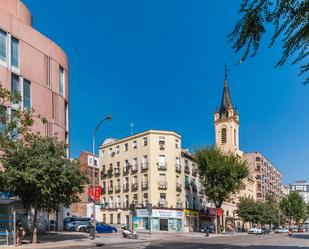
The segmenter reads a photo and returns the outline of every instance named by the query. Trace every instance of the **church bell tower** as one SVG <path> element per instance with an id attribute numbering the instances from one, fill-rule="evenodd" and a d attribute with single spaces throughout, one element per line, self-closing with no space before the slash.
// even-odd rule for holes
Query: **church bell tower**
<path id="1" fill-rule="evenodd" d="M 222 99 L 221 103 L 220 110 L 216 109 L 214 116 L 215 132 L 216 146 L 221 149 L 225 153 L 232 153 L 241 157 L 243 156 L 243 152 L 239 150 L 239 116 L 237 110 L 233 106 L 230 94 L 229 86 L 228 84 L 227 67 L 225 64 L 225 70 L 224 85 Z"/>

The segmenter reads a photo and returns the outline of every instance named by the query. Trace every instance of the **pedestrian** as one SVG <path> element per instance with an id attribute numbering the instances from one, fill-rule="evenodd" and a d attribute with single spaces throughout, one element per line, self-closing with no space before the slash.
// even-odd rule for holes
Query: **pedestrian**
<path id="1" fill-rule="evenodd" d="M 22 239 L 24 235 L 25 237 L 25 231 L 22 225 L 20 220 L 17 220 L 16 225 L 16 245 L 19 246 L 22 244 Z"/>

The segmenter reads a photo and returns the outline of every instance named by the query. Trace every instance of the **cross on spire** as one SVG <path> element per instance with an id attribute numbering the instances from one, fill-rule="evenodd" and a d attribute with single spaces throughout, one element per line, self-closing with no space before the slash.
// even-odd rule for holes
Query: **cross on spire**
<path id="1" fill-rule="evenodd" d="M 228 74 L 226 73 L 230 70 L 227 68 L 227 64 L 225 64 L 224 73 L 225 71 L 225 80 L 229 79 L 228 78 Z"/>

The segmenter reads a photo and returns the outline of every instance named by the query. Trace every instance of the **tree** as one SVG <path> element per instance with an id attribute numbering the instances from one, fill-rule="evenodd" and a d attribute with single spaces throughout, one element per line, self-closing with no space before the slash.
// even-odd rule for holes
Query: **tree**
<path id="1" fill-rule="evenodd" d="M 275 67 L 282 66 L 288 58 L 293 56 L 292 65 L 302 61 L 305 63 L 300 66 L 300 74 L 308 73 L 309 67 L 308 57 L 309 33 L 309 27 L 308 23 L 309 17 L 308 4 L 308 0 L 243 0 L 239 12 L 242 15 L 240 19 L 235 25 L 233 31 L 228 36 L 230 42 L 234 41 L 233 48 L 236 53 L 244 48 L 244 51 L 240 60 L 240 63 L 245 60 L 251 52 L 251 57 L 255 56 L 260 46 L 261 41 L 266 31 L 266 26 L 273 25 L 274 27 L 274 32 L 270 40 L 269 47 L 273 46 L 276 40 L 281 37 L 283 53 L 281 57 L 275 66 Z M 309 77 L 306 77 L 304 84 L 309 84 Z"/>
<path id="2" fill-rule="evenodd" d="M 20 198 L 24 206 L 33 213 L 32 228 L 32 243 L 37 243 L 37 227 L 36 220 L 38 211 L 43 210 L 49 211 L 56 210 L 60 204 L 68 205 L 79 200 L 78 195 L 83 192 L 83 185 L 86 180 L 85 174 L 81 172 L 78 162 L 67 159 L 65 151 L 66 145 L 53 137 L 43 137 L 39 134 L 35 134 L 31 133 L 31 127 L 35 118 L 33 110 L 24 110 L 17 109 L 13 116 L 8 116 L 5 111 L 0 113 L 1 126 L 0 139 L 0 161 L 4 170 L 0 172 L 0 191 L 4 192 L 8 192 Z M 0 85 L 0 102 L 4 104 L 9 101 L 17 104 L 20 97 L 16 94 L 11 94 Z"/>
<path id="3" fill-rule="evenodd" d="M 304 220 L 306 217 L 306 204 L 301 195 L 297 192 L 290 192 L 289 195 L 283 198 L 280 204 L 280 207 L 285 216 L 287 217 L 289 221 L 289 225 L 290 225 L 292 220 L 293 220 L 299 225 L 301 220 Z"/>
<path id="4" fill-rule="evenodd" d="M 205 190 L 205 194 L 209 200 L 209 201 L 213 202 L 216 208 L 221 208 L 223 202 L 227 201 L 234 194 L 242 188 L 243 184 L 243 180 L 248 176 L 249 172 L 246 161 L 241 161 L 238 157 L 231 154 L 223 154 L 219 148 L 215 147 L 211 147 L 198 150 L 195 155 L 198 165 L 198 169 L 200 177 L 201 184 L 203 185 Z M 217 229 L 219 232 L 220 222 L 220 217 L 217 217 Z"/>
<path id="5" fill-rule="evenodd" d="M 243 229 L 246 222 L 250 222 L 251 224 L 256 222 L 257 220 L 257 215 L 258 211 L 256 202 L 251 198 L 246 197 L 242 197 L 239 200 L 238 204 L 237 202 L 237 208 L 236 212 L 239 217 L 242 218 L 243 222 Z"/>

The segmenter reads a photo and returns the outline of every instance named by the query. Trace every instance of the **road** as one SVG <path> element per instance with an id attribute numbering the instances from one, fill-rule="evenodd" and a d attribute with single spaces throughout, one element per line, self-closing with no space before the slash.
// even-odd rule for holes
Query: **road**
<path id="1" fill-rule="evenodd" d="M 167 240 L 158 241 L 154 242 L 144 242 L 123 244 L 113 245 L 104 245 L 101 247 L 95 246 L 91 247 L 87 246 L 83 247 L 74 247 L 74 249 L 95 249 L 93 248 L 114 249 L 122 248 L 131 249 L 162 249 L 166 248 L 171 249 L 282 249 L 309 248 L 309 234 L 300 234 L 294 235 L 290 237 L 286 235 L 279 234 L 275 234 L 270 236 L 264 235 L 259 236 L 255 235 L 227 236 L 212 238 L 171 238 Z M 56 248 L 61 249 L 60 246 Z"/>

